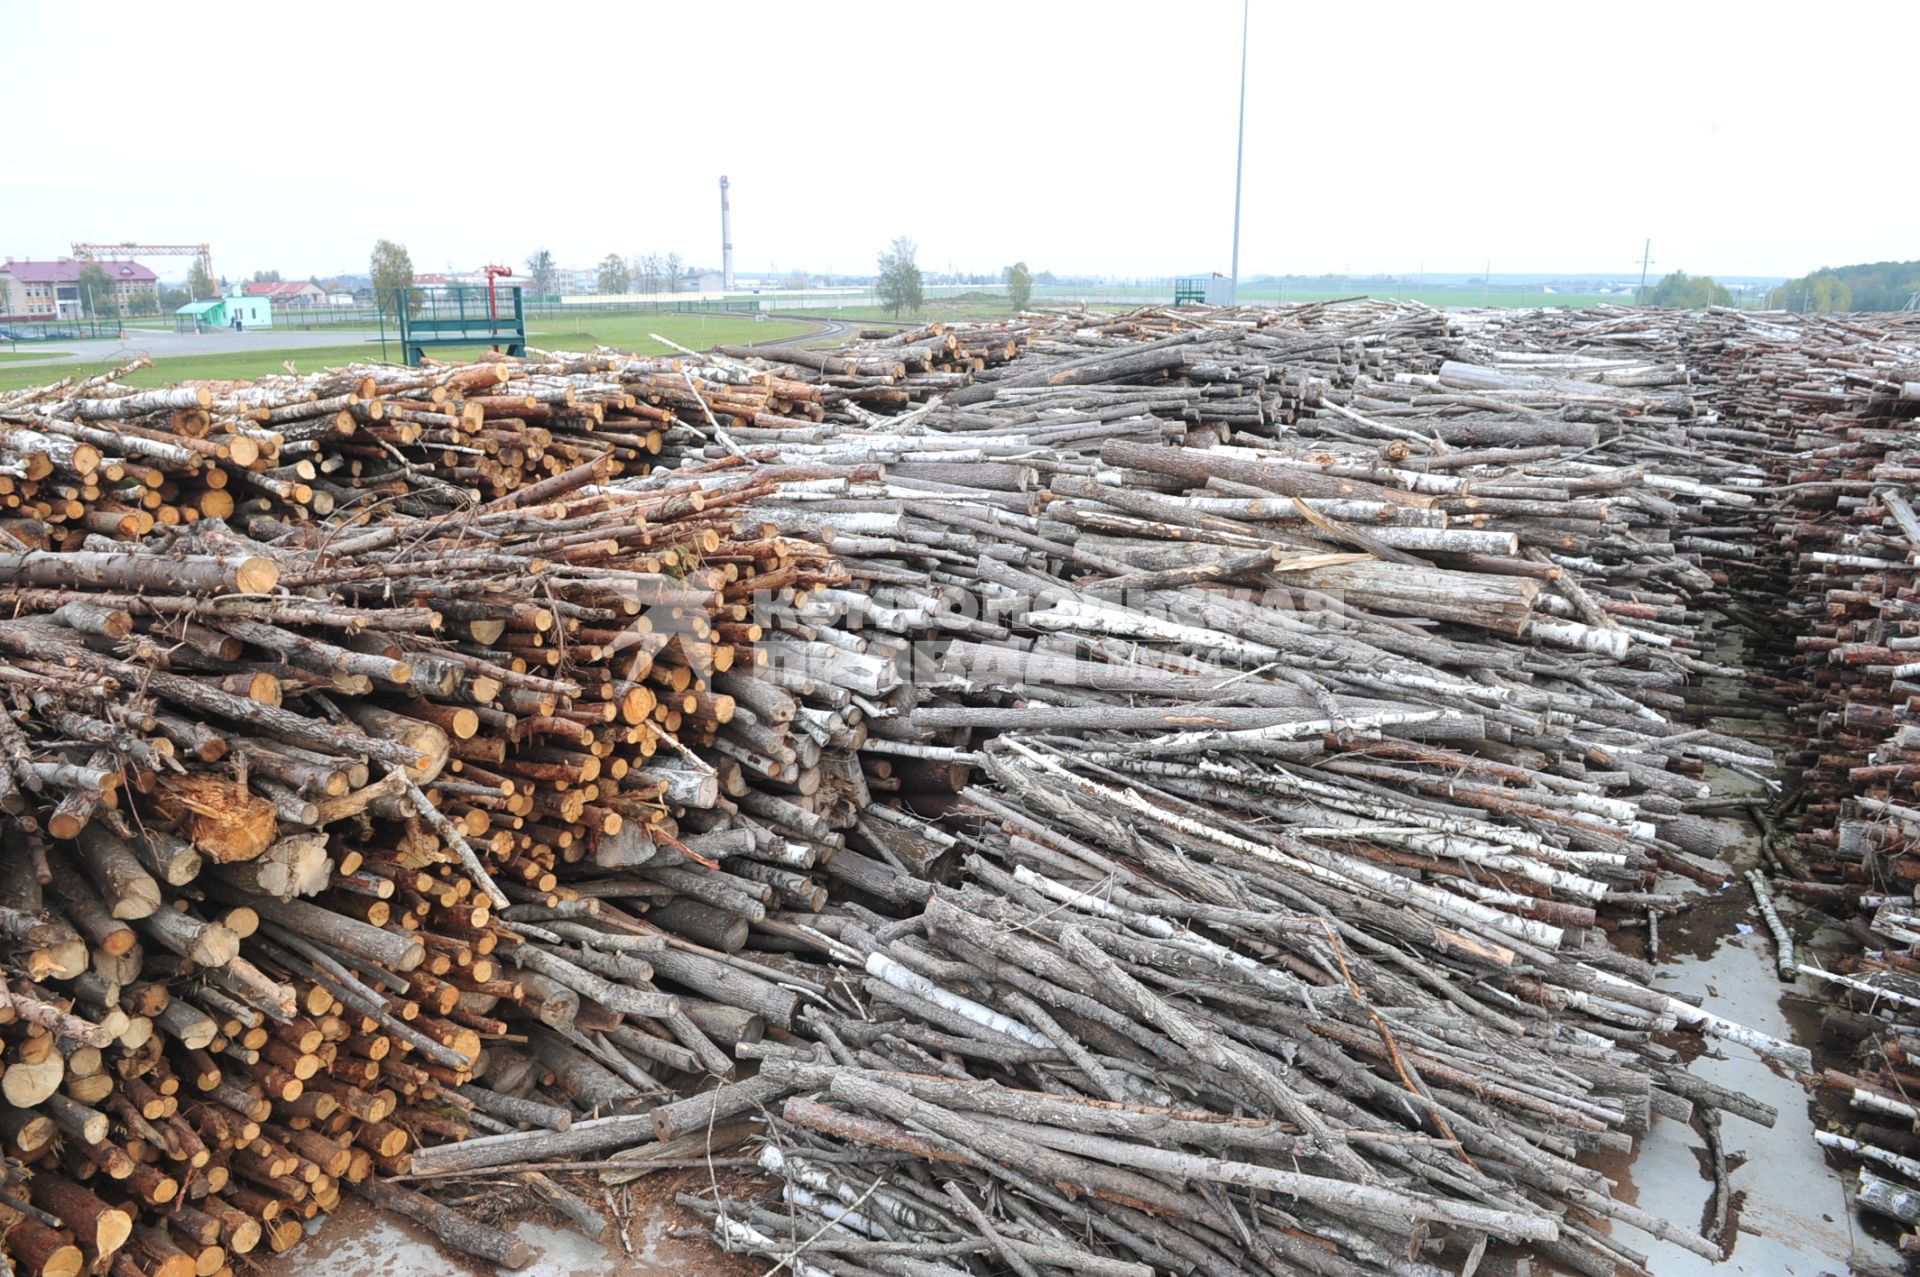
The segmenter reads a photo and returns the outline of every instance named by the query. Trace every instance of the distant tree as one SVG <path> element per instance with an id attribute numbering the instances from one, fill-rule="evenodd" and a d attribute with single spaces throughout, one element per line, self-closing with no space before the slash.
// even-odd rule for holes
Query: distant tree
<path id="1" fill-rule="evenodd" d="M 404 295 L 408 297 L 409 315 L 418 301 L 407 293 L 414 285 L 414 271 L 409 254 L 404 246 L 389 240 L 382 239 L 376 242 L 371 258 L 371 285 L 376 305 L 382 310 L 397 313 L 396 299 Z"/>
<path id="2" fill-rule="evenodd" d="M 669 253 L 665 260 L 664 273 L 667 292 L 677 293 L 682 290 L 685 267 L 681 256 L 677 253 Z"/>
<path id="3" fill-rule="evenodd" d="M 1028 304 L 1032 295 L 1033 278 L 1025 262 L 1021 261 L 1008 268 L 1006 274 L 1009 301 L 1015 310 L 1023 310 Z"/>
<path id="4" fill-rule="evenodd" d="M 284 282 L 281 273 L 277 270 L 260 270 L 254 272 L 251 278 L 252 283 L 279 283 Z"/>
<path id="5" fill-rule="evenodd" d="M 662 291 L 662 277 L 664 270 L 664 265 L 659 253 L 649 253 L 634 257 L 634 271 L 638 291 L 648 294 L 654 294 Z"/>
<path id="6" fill-rule="evenodd" d="M 902 310 L 917 314 L 923 302 L 923 275 L 915 260 L 917 248 L 907 236 L 899 236 L 879 255 L 876 287 L 880 303 L 897 317 Z"/>
<path id="7" fill-rule="evenodd" d="M 780 286 L 785 289 L 805 289 L 811 285 L 811 279 L 805 272 L 796 270 L 788 273 L 781 281 Z"/>
<path id="8" fill-rule="evenodd" d="M 134 293 L 129 301 L 128 312 L 134 316 L 150 316 L 160 313 L 161 302 L 159 296 L 153 290 L 141 290 Z"/>
<path id="9" fill-rule="evenodd" d="M 1639 290 L 1638 304 L 1663 308 L 1700 309 L 1716 305 L 1731 305 L 1733 300 L 1731 292 L 1708 276 L 1692 277 L 1681 271 L 1675 271 L 1666 276 L 1653 287 Z"/>
<path id="10" fill-rule="evenodd" d="M 1767 307 L 1805 313 L 1826 313 L 1856 309 L 1891 309 L 1864 299 L 1864 304 L 1856 307 L 1853 288 L 1841 274 L 1829 269 L 1822 269 L 1771 290 L 1767 300 Z"/>
<path id="11" fill-rule="evenodd" d="M 1845 280 L 1836 275 L 1821 273 L 1809 278 L 1803 291 L 1801 309 L 1805 311 L 1824 312 L 1848 311 L 1856 308 L 1851 287 Z"/>
<path id="12" fill-rule="evenodd" d="M 163 285 L 159 288 L 158 303 L 161 310 L 169 313 L 194 300 L 186 288 Z"/>
<path id="13" fill-rule="evenodd" d="M 629 291 L 630 283 L 630 272 L 625 259 L 618 254 L 609 253 L 602 261 L 599 267 L 597 286 L 597 291 L 602 294 L 623 294 Z"/>
<path id="14" fill-rule="evenodd" d="M 559 272 L 549 249 L 538 249 L 525 260 L 532 285 L 532 291 L 538 296 L 547 296 L 555 293 Z"/>
<path id="15" fill-rule="evenodd" d="M 188 300 L 210 300 L 218 297 L 218 289 L 204 258 L 196 257 L 189 271 L 187 282 Z"/>
<path id="16" fill-rule="evenodd" d="M 78 283 L 89 314 L 97 318 L 117 316 L 119 312 L 114 283 L 97 261 L 89 261 L 80 273 Z"/>

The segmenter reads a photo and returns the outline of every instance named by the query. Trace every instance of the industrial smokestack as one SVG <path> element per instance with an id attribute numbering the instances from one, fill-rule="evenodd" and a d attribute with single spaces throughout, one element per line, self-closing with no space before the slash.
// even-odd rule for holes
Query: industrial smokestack
<path id="1" fill-rule="evenodd" d="M 734 287 L 733 252 L 730 230 L 729 181 L 726 175 L 722 175 L 719 180 L 721 199 L 723 290 L 732 291 Z"/>

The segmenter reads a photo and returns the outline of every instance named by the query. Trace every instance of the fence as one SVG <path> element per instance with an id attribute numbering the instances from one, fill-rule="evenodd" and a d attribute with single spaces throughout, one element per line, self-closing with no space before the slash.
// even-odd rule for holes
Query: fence
<path id="1" fill-rule="evenodd" d="M 122 321 L 114 318 L 53 319 L 26 320 L 0 319 L 0 343 L 14 344 L 30 342 L 100 338 L 117 339 L 122 333 Z"/>
<path id="2" fill-rule="evenodd" d="M 688 300 L 684 302 L 655 304 L 611 303 L 562 304 L 553 299 L 523 296 L 523 311 L 529 321 L 587 314 L 712 313 L 751 313 L 758 309 L 752 298 L 728 298 L 723 301 Z M 378 329 L 383 317 L 379 309 L 370 305 L 349 307 L 276 308 L 273 315 L 274 327 L 279 330 L 309 331 L 333 328 Z M 503 310 L 511 308 L 510 290 L 500 290 L 499 303 Z M 394 320 L 389 313 L 385 318 L 390 326 Z"/>

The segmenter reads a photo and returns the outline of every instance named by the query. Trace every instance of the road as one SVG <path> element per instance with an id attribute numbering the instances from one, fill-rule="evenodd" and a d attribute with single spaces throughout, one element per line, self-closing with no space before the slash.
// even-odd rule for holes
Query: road
<path id="1" fill-rule="evenodd" d="M 124 340 L 95 339 L 50 343 L 42 347 L 30 343 L 0 348 L 24 354 L 45 352 L 46 359 L 6 360 L 6 367 L 30 366 L 41 363 L 72 364 L 125 359 L 146 354 L 155 359 L 178 356 L 290 350 L 378 341 L 378 332 L 352 329 L 327 329 L 315 331 L 281 331 L 270 329 L 236 332 L 224 329 L 195 333 L 184 333 L 128 328 Z"/>
<path id="2" fill-rule="evenodd" d="M 747 348 L 771 348 L 808 345 L 838 344 L 854 333 L 856 327 L 847 321 L 832 319 L 819 319 L 797 314 L 777 314 L 768 318 L 802 322 L 812 325 L 812 331 L 747 343 Z"/>
<path id="3" fill-rule="evenodd" d="M 795 313 L 770 314 L 770 318 L 792 320 L 814 324 L 814 331 L 805 334 L 749 343 L 750 347 L 778 347 L 804 344 L 810 345 L 838 344 L 856 333 L 857 326 L 853 322 L 837 319 L 821 319 Z"/>

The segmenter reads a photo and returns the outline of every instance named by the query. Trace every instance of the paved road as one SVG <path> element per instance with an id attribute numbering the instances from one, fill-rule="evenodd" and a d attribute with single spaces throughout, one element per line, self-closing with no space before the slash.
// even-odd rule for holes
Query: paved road
<path id="1" fill-rule="evenodd" d="M 798 321 L 813 324 L 813 330 L 805 333 L 749 343 L 750 347 L 777 347 L 801 344 L 837 344 L 854 334 L 857 326 L 846 320 L 817 318 L 798 313 L 787 312 L 770 314 L 770 318 Z"/>
<path id="2" fill-rule="evenodd" d="M 788 338 L 783 341 L 760 343 L 766 345 L 789 345 L 797 341 L 809 344 L 838 344 L 855 334 L 856 326 L 850 322 L 834 319 L 821 321 L 814 321 L 818 326 L 815 331 L 803 335 L 797 338 Z"/>
<path id="3" fill-rule="evenodd" d="M 23 354 L 45 354 L 46 359 L 5 360 L 5 367 L 31 366 L 38 363 L 75 364 L 124 359 L 146 354 L 156 359 L 176 356 L 290 350 L 378 341 L 378 332 L 348 329 L 326 329 L 314 331 L 264 330 L 245 331 L 217 330 L 195 334 L 129 328 L 124 340 L 94 339 L 44 344 L 0 345 L 0 349 Z"/>

